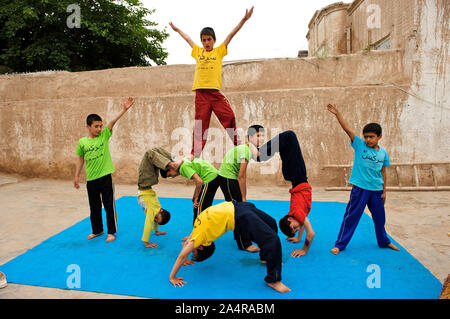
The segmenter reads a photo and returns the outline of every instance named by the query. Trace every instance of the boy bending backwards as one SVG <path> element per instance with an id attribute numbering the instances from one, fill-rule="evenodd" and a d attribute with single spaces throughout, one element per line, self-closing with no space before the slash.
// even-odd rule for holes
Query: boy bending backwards
<path id="1" fill-rule="evenodd" d="M 169 23 L 173 30 L 178 33 L 185 39 L 192 49 L 191 55 L 196 61 L 194 80 L 192 90 L 196 92 L 195 101 L 195 120 L 191 156 L 195 157 L 199 157 L 205 145 L 207 138 L 207 129 L 209 128 L 211 113 L 215 113 L 219 121 L 226 130 L 235 145 L 239 145 L 240 142 L 236 132 L 236 124 L 235 115 L 227 99 L 220 91 L 221 87 L 222 59 L 228 53 L 227 48 L 231 40 L 244 24 L 252 16 L 253 10 L 253 6 L 250 10 L 246 10 L 245 15 L 239 23 L 218 47 L 214 48 L 216 40 L 215 33 L 213 29 L 209 27 L 202 29 L 200 35 L 201 42 L 203 47 L 196 45 L 192 39 L 171 22 Z"/>
<path id="2" fill-rule="evenodd" d="M 280 240 L 277 234 L 277 228 L 276 221 L 271 217 L 262 211 L 256 208 L 252 203 L 244 202 L 234 202 L 223 202 L 208 208 L 198 215 L 194 223 L 192 232 L 178 256 L 170 274 L 169 281 L 176 287 L 184 286 L 187 283 L 180 277 L 176 277 L 177 273 L 182 265 L 192 264 L 191 260 L 187 259 L 190 253 L 193 251 L 194 261 L 202 261 L 210 257 L 213 253 L 215 249 L 214 241 L 216 240 L 228 231 L 234 231 L 240 233 L 243 238 L 246 238 L 257 243 L 260 248 L 260 258 L 261 262 L 266 264 L 267 274 L 265 280 L 269 286 L 279 292 L 287 292 L 291 290 L 281 282 L 282 257 L 282 253 Z"/>
<path id="3" fill-rule="evenodd" d="M 102 119 L 98 114 L 89 114 L 86 120 L 88 132 L 88 136 L 80 139 L 77 146 L 76 151 L 77 159 L 74 180 L 74 187 L 79 190 L 79 176 L 85 161 L 86 163 L 86 186 L 88 194 L 92 232 L 87 238 L 91 239 L 103 234 L 102 211 L 102 202 L 106 213 L 108 235 L 105 242 L 111 242 L 115 240 L 115 234 L 118 230 L 117 219 L 114 196 L 114 189 L 111 174 L 115 171 L 109 149 L 109 140 L 112 135 L 114 125 L 126 112 L 134 104 L 134 99 L 131 97 L 123 101 L 123 108 L 108 124 L 104 129 Z"/>
<path id="4" fill-rule="evenodd" d="M 287 215 L 280 219 L 279 224 L 280 229 L 288 238 L 285 240 L 295 243 L 299 243 L 304 230 L 306 230 L 305 242 L 302 249 L 295 249 L 290 255 L 294 257 L 300 257 L 306 255 L 312 243 L 315 234 L 307 216 L 311 210 L 312 194 L 312 188 L 308 182 L 306 168 L 297 136 L 293 131 L 289 130 L 281 133 L 260 147 L 258 152 L 257 161 L 267 161 L 278 151 L 282 162 L 282 172 L 284 179 L 292 183 L 292 187 L 289 191 L 291 195 L 290 204 L 290 209 Z M 295 239 L 295 234 L 298 230 L 298 235 Z"/>
<path id="5" fill-rule="evenodd" d="M 328 111 L 335 115 L 340 125 L 350 138 L 352 147 L 355 151 L 354 160 L 349 183 L 353 185 L 349 200 L 335 245 L 331 252 L 336 255 L 341 251 L 345 249 L 348 244 L 367 205 L 371 213 L 375 228 L 376 236 L 379 247 L 386 247 L 397 251 L 399 250 L 389 239 L 385 230 L 385 210 L 384 205 L 386 197 L 386 167 L 390 165 L 389 157 L 387 152 L 384 148 L 380 147 L 378 143 L 382 136 L 382 130 L 380 125 L 376 123 L 367 124 L 363 129 L 363 134 L 364 140 L 357 136 L 347 123 L 335 105 L 329 104 L 327 106 Z"/>
<path id="6" fill-rule="evenodd" d="M 151 231 L 152 229 L 157 236 L 163 235 L 167 232 L 159 232 L 159 225 L 165 225 L 170 219 L 170 213 L 162 208 L 156 195 L 156 193 L 152 188 L 152 186 L 158 184 L 158 180 L 159 170 L 165 170 L 170 164 L 172 160 L 172 155 L 161 147 L 156 147 L 147 151 L 144 155 L 139 166 L 138 177 L 138 194 L 137 201 L 145 212 L 146 216 L 142 238 L 145 247 L 150 248 L 154 248 L 158 246 L 157 244 L 149 242 Z"/>

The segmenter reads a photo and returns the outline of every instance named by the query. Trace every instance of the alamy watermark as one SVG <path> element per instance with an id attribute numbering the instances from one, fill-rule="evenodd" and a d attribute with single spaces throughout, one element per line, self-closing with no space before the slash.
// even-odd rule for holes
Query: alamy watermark
<path id="1" fill-rule="evenodd" d="M 379 265 L 375 264 L 371 264 L 366 268 L 366 272 L 371 274 L 367 277 L 366 284 L 369 289 L 377 288 L 381 288 L 381 269 Z"/>
<path id="2" fill-rule="evenodd" d="M 71 274 L 66 278 L 66 284 L 67 288 L 72 289 L 77 289 L 81 288 L 81 269 L 79 265 L 75 264 L 71 264 L 67 266 L 66 271 L 66 272 Z"/>
<path id="3" fill-rule="evenodd" d="M 76 28 L 81 28 L 81 10 L 79 5 L 75 3 L 67 6 L 66 12 L 71 14 L 67 17 L 66 22 L 67 27 L 71 29 Z"/>
<path id="4" fill-rule="evenodd" d="M 366 22 L 367 22 L 367 27 L 370 29 L 380 29 L 381 27 L 381 9 L 379 5 L 375 4 L 371 4 L 367 6 L 366 12 L 368 15 Z"/>

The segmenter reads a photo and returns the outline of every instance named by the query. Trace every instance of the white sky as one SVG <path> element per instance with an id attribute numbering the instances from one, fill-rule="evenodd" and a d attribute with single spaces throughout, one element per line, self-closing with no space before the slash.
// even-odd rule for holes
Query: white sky
<path id="1" fill-rule="evenodd" d="M 191 50 L 188 44 L 178 33 L 174 32 L 168 24 L 171 21 L 200 45 L 199 35 L 202 28 L 208 26 L 212 27 L 215 31 L 218 46 L 239 22 L 245 14 L 245 10 L 254 6 L 254 12 L 252 16 L 230 42 L 227 55 L 223 61 L 264 58 L 287 57 L 297 57 L 298 51 L 308 49 L 306 35 L 308 31 L 308 24 L 316 11 L 332 3 L 339 2 L 340 0 L 206 0 L 141 0 L 145 7 L 151 9 L 156 9 L 156 12 L 148 17 L 150 20 L 158 23 L 157 29 L 161 30 L 165 27 L 170 36 L 163 44 L 169 54 L 166 60 L 167 64 L 191 64 L 196 63 L 190 54 Z M 349 3 L 350 0 L 342 2 Z"/>

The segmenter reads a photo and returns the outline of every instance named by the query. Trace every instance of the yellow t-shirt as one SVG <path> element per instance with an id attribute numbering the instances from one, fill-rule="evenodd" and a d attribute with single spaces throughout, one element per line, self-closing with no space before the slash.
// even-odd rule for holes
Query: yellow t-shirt
<path id="1" fill-rule="evenodd" d="M 201 89 L 214 89 L 221 90 L 222 61 L 223 57 L 228 53 L 227 49 L 224 43 L 223 43 L 209 52 L 207 52 L 204 48 L 194 44 L 191 55 L 196 61 L 196 65 L 195 69 L 194 80 L 192 90 Z"/>
<path id="2" fill-rule="evenodd" d="M 194 246 L 195 248 L 201 245 L 208 246 L 214 241 L 228 231 L 234 230 L 235 222 L 234 206 L 232 202 L 222 202 L 222 203 L 212 206 L 206 209 L 198 215 L 194 223 L 193 230 L 191 234 L 191 241 L 194 241 Z"/>

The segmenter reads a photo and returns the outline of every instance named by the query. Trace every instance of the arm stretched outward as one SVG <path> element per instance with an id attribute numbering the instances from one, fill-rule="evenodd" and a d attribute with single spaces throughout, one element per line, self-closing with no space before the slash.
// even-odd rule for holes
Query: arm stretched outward
<path id="1" fill-rule="evenodd" d="M 112 131 L 115 124 L 129 108 L 133 105 L 134 101 L 134 98 L 132 97 L 127 98 L 129 99 L 124 99 L 123 102 L 123 107 L 121 111 L 111 120 L 108 124 L 109 129 Z"/>
<path id="2" fill-rule="evenodd" d="M 195 45 L 194 41 L 186 34 L 180 29 L 177 27 L 171 22 L 169 22 L 169 24 L 175 32 L 179 33 L 182 38 L 189 44 L 191 48 Z"/>
<path id="3" fill-rule="evenodd" d="M 184 286 L 185 283 L 186 285 L 186 281 L 184 281 L 182 277 L 176 277 L 177 272 L 178 272 L 181 267 L 181 266 L 186 264 L 187 258 L 189 255 L 194 249 L 194 242 L 192 241 L 187 241 L 189 242 L 185 243 L 181 251 L 176 260 L 169 277 L 169 281 L 175 286 L 173 287 L 180 287 Z"/>
<path id="4" fill-rule="evenodd" d="M 242 159 L 238 176 L 238 181 L 241 194 L 243 203 L 244 202 L 246 202 L 246 174 L 248 163 L 249 162 L 245 159 Z"/>
<path id="5" fill-rule="evenodd" d="M 254 7 L 253 6 L 250 10 L 246 9 L 246 12 L 244 16 L 239 23 L 230 33 L 226 38 L 224 41 L 225 46 L 228 47 L 228 45 L 231 40 L 235 35 L 242 27 L 247 20 L 252 16 Z"/>
<path id="6" fill-rule="evenodd" d="M 329 104 L 327 106 L 328 111 L 335 115 L 339 123 L 343 129 L 347 134 L 350 138 L 353 143 L 355 136 L 355 134 L 353 130 L 352 130 L 339 111 L 336 107 L 335 105 Z"/>
<path id="7" fill-rule="evenodd" d="M 309 221 L 308 218 L 305 218 L 304 225 L 301 230 L 304 228 L 306 230 L 306 234 L 305 243 L 303 249 L 298 249 L 294 250 L 291 254 L 292 257 L 300 257 L 306 255 L 312 243 L 315 234 Z"/>

